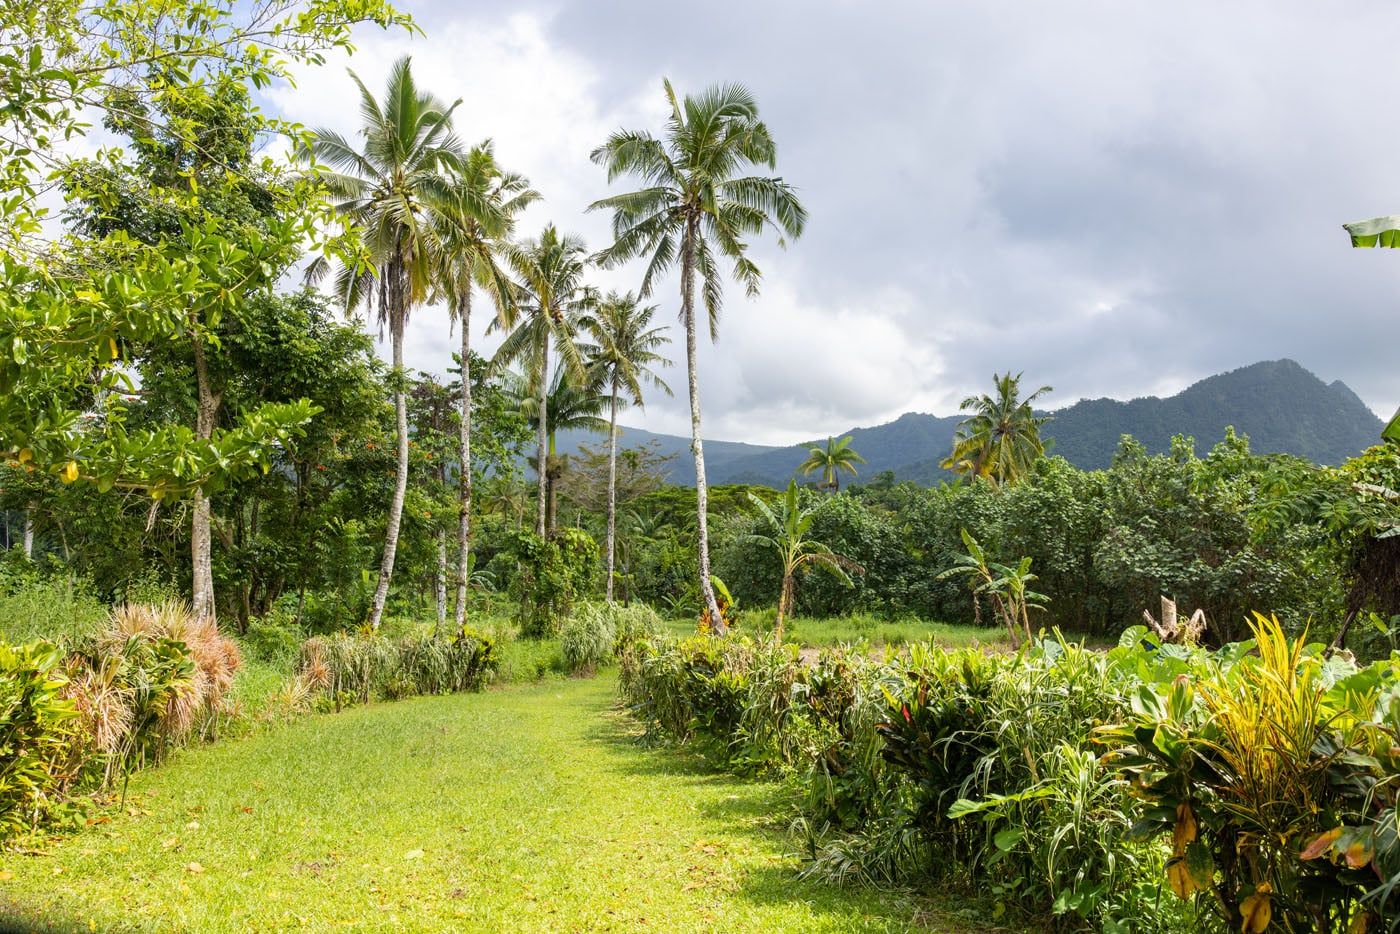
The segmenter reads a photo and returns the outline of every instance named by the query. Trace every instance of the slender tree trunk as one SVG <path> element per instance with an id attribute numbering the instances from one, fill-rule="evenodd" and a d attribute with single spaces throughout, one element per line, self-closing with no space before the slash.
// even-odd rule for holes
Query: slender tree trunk
<path id="1" fill-rule="evenodd" d="M 555 439 L 551 433 L 548 437 L 546 460 L 548 467 L 546 471 L 547 489 L 546 532 L 548 538 L 554 538 L 557 530 L 557 486 L 562 474 L 562 463 L 557 459 Z"/>
<path id="2" fill-rule="evenodd" d="M 790 573 L 785 573 L 782 582 L 774 632 L 774 645 L 782 645 L 784 625 L 785 618 L 790 614 L 794 585 L 794 576 Z"/>
<path id="3" fill-rule="evenodd" d="M 22 534 L 22 542 L 23 552 L 26 559 L 32 559 L 33 553 L 34 527 L 32 509 L 27 506 L 24 511 Z"/>
<path id="4" fill-rule="evenodd" d="M 210 500 L 201 487 L 194 490 L 191 525 L 192 591 L 192 611 L 196 618 L 214 617 L 216 611 L 212 571 L 212 514 Z M 196 438 L 202 440 L 211 440 L 220 399 L 212 389 L 204 347 L 200 338 L 196 335 L 192 344 L 197 384 Z"/>
<path id="5" fill-rule="evenodd" d="M 381 624 L 392 578 L 404 502 L 408 480 L 408 433 L 403 364 L 403 343 L 404 315 L 402 309 L 402 291 L 395 295 L 396 308 L 390 322 L 395 386 L 394 395 L 397 438 L 397 463 L 396 482 L 386 526 L 386 538 L 378 583 L 371 608 L 369 622 L 371 628 L 377 630 Z M 391 288 L 401 289 L 401 283 L 395 281 Z"/>
<path id="6" fill-rule="evenodd" d="M 696 477 L 698 569 L 702 605 L 708 610 L 713 630 L 720 635 L 724 635 L 727 627 L 720 613 L 710 578 L 710 562 L 707 517 L 707 487 L 701 431 L 701 408 L 699 394 L 697 364 L 697 329 L 693 304 L 694 278 L 694 239 L 696 235 L 695 221 L 688 222 L 682 246 L 682 317 L 686 332 L 686 354 L 693 451 Z"/>
<path id="7" fill-rule="evenodd" d="M 459 322 L 461 329 L 461 403 L 460 426 L 458 549 L 455 623 L 459 632 L 465 624 L 467 589 L 470 570 L 470 547 L 472 491 L 471 457 L 472 399 L 470 363 L 470 329 L 471 295 L 469 287 L 459 308 Z"/>
<path id="8" fill-rule="evenodd" d="M 537 401 L 537 417 L 538 421 L 537 438 L 537 509 L 536 532 L 539 537 L 544 538 L 547 532 L 547 497 L 548 493 L 547 440 L 547 418 L 548 372 L 549 365 L 548 350 L 549 339 L 547 331 L 543 339 L 539 364 L 539 383 Z"/>
<path id="9" fill-rule="evenodd" d="M 614 598 L 616 502 L 617 419 L 618 381 L 615 374 L 611 385 L 610 411 L 608 486 L 606 548 L 606 601 L 612 603 Z"/>
<path id="10" fill-rule="evenodd" d="M 443 528 L 436 531 L 437 565 L 434 582 L 435 588 L 436 632 L 441 632 L 445 626 L 446 618 L 447 584 L 447 571 L 448 565 L 446 532 Z"/>

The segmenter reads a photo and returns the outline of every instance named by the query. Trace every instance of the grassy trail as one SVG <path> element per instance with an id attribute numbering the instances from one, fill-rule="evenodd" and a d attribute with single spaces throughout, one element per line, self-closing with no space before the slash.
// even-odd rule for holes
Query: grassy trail
<path id="1" fill-rule="evenodd" d="M 127 812 L 70 837 L 40 856 L 0 855 L 0 929 L 255 931 L 287 930 L 530 931 L 622 930 L 709 931 L 975 930 L 977 926 L 897 894 L 847 892 L 797 881 L 777 825 L 785 811 L 778 788 L 715 774 L 684 753 L 642 749 L 632 742 L 627 721 L 612 711 L 613 679 L 559 680 L 478 695 L 424 698 L 315 717 L 252 738 L 186 751 L 168 765 L 133 778 Z"/>

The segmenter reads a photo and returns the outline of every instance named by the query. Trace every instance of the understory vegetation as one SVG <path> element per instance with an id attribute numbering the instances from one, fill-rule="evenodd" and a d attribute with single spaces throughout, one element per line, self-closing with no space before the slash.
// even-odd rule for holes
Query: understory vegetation
<path id="1" fill-rule="evenodd" d="M 1162 642 L 1141 625 L 1125 631 L 1117 647 L 1095 652 L 1051 634 L 1013 654 L 919 644 L 883 661 L 849 648 L 830 649 L 804 661 L 792 647 L 707 636 L 639 640 L 623 651 L 621 696 L 654 737 L 699 747 L 719 765 L 741 773 L 785 777 L 803 791 L 793 829 L 809 858 L 802 875 L 835 883 L 958 889 L 991 896 L 997 914 L 1027 920 L 1052 916 L 1067 928 L 1124 931 L 1375 930 L 1397 914 L 1392 892 L 1400 880 L 1395 804 L 1400 772 L 1396 661 L 1360 665 L 1285 634 L 1276 619 L 1256 616 L 1251 639 L 1214 650 Z"/>

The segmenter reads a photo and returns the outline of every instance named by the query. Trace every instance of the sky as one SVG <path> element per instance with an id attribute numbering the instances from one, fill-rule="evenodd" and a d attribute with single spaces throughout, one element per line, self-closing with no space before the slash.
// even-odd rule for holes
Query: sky
<path id="1" fill-rule="evenodd" d="M 348 65 L 379 93 L 391 62 L 407 53 L 420 86 L 459 104 L 453 122 L 464 141 L 492 138 L 500 163 L 527 176 L 545 198 L 523 215 L 518 234 L 532 237 L 551 221 L 600 248 L 608 243 L 609 218 L 586 205 L 617 190 L 587 156 L 615 128 L 662 128 L 664 76 L 683 93 L 734 80 L 749 86 L 778 145 L 777 173 L 796 187 L 811 216 L 806 233 L 783 250 L 770 238 L 751 245 L 765 281 L 758 299 L 728 287 L 718 343 L 702 342 L 699 368 L 706 437 L 783 445 L 890 420 L 909 410 L 951 415 L 965 395 L 988 390 L 995 372 L 1024 372 L 1028 385 L 1053 385 L 1052 408 L 1087 398 L 1170 394 L 1211 373 L 1289 356 L 1328 381 L 1342 379 L 1385 417 L 1400 403 L 1400 253 L 1351 249 L 1341 223 L 1399 211 L 1400 71 L 1393 64 L 1400 6 L 1382 2 L 1055 2 L 709 2 L 698 5 L 596 0 L 496 3 L 404 1 L 424 35 L 360 30 L 355 54 L 300 73 L 295 87 L 272 90 L 271 109 L 310 126 L 355 133 L 358 116 Z M 405 355 L 412 368 L 445 373 L 456 343 L 442 308 L 423 307 L 410 324 Z M 678 435 L 689 431 L 683 366 L 664 373 L 677 397 L 656 395 L 623 423 Z M 651 299 L 674 334 L 671 356 L 683 361 L 677 280 L 663 279 Z M 635 289 L 640 265 L 592 274 L 602 288 Z M 496 342 L 479 319 L 473 339 L 486 352 Z"/>

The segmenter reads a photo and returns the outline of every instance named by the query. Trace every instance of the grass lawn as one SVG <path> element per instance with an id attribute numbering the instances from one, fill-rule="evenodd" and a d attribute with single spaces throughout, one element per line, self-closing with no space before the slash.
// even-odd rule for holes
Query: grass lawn
<path id="1" fill-rule="evenodd" d="M 556 679 L 475 695 L 423 698 L 312 717 L 247 738 L 181 752 L 169 765 L 133 777 L 125 811 L 53 845 L 41 855 L 0 855 L 0 928 L 27 930 L 255 930 L 564 931 L 601 930 L 711 931 L 981 930 L 972 907 L 955 909 L 895 893 L 848 891 L 797 881 L 781 828 L 787 809 L 781 788 L 713 773 L 685 752 L 640 748 L 625 717 L 612 711 L 613 677 L 591 680 Z"/>

